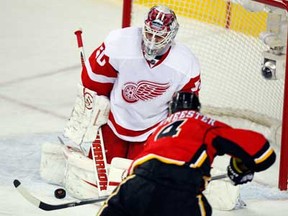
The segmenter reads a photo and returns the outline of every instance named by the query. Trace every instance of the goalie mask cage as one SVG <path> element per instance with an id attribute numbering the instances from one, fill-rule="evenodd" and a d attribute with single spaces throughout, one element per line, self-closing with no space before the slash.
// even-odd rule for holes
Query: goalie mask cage
<path id="1" fill-rule="evenodd" d="M 169 7 L 175 11 L 180 27 L 176 40 L 185 43 L 200 60 L 202 85 L 200 95 L 203 113 L 215 116 L 235 126 L 257 130 L 263 133 L 280 152 L 279 158 L 279 171 L 278 186 L 280 190 L 287 190 L 288 162 L 288 86 L 286 72 L 286 56 L 287 32 L 286 23 L 287 1 L 265 0 L 250 1 L 245 0 L 135 0 L 123 0 L 123 12 L 122 27 L 135 26 L 142 26 L 145 15 L 152 6 L 161 4 Z M 270 45 L 259 38 L 260 33 L 269 31 L 284 38 L 284 46 L 281 55 L 282 59 L 276 70 L 278 74 L 278 67 L 283 67 L 283 78 L 272 80 L 265 79 L 261 74 L 261 70 L 264 60 L 263 53 L 269 51 Z M 267 18 L 272 14 L 281 14 L 281 29 L 277 23 L 273 26 L 273 17 Z M 253 8 L 245 6 L 243 2 L 255 4 Z M 272 28 L 268 29 L 268 22 L 272 23 Z"/>

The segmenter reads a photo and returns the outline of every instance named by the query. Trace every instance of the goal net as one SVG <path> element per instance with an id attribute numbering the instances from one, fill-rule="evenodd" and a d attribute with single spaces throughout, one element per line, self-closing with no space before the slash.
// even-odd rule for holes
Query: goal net
<path id="1" fill-rule="evenodd" d="M 186 44 L 198 58 L 200 62 L 202 85 L 200 93 L 202 112 L 220 119 L 235 127 L 247 128 L 261 132 L 274 144 L 280 149 L 281 154 L 278 185 L 281 190 L 287 190 L 288 152 L 288 131 L 284 119 L 288 120 L 288 102 L 284 97 L 287 87 L 285 87 L 287 27 L 287 18 L 284 4 L 278 1 L 256 0 L 258 1 L 242 0 L 135 0 L 124 0 L 123 9 L 123 27 L 130 26 L 142 26 L 145 15 L 151 6 L 162 4 L 168 6 L 175 11 L 180 27 L 176 40 Z"/>

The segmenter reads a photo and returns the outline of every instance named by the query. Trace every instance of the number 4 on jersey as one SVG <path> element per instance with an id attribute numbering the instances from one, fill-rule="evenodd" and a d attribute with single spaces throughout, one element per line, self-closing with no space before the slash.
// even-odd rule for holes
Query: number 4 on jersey
<path id="1" fill-rule="evenodd" d="M 172 122 L 174 123 L 168 125 L 162 129 L 156 137 L 156 141 L 157 140 L 164 137 L 174 137 L 178 136 L 181 131 L 181 128 L 182 124 L 186 121 L 184 120 L 178 120 L 180 121 Z"/>

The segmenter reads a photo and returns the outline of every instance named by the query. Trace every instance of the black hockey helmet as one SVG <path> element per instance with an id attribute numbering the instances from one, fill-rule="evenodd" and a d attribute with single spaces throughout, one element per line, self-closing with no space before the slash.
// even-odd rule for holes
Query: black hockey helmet
<path id="1" fill-rule="evenodd" d="M 172 99 L 169 104 L 169 114 L 172 114 L 178 111 L 187 110 L 192 110 L 199 111 L 201 106 L 199 100 L 198 96 L 194 93 L 188 92 L 178 92 L 173 95 Z"/>

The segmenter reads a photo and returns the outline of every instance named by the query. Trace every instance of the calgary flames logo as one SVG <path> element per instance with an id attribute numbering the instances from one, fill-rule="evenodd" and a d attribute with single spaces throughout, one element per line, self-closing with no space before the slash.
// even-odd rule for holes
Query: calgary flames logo
<path id="1" fill-rule="evenodd" d="M 140 100 L 145 101 L 150 100 L 157 97 L 158 96 L 163 95 L 164 92 L 170 87 L 169 83 L 164 83 L 164 84 L 147 81 L 141 81 L 137 83 L 130 82 L 125 84 L 122 90 L 122 96 L 125 101 L 129 103 L 133 103 L 138 101 Z"/>

